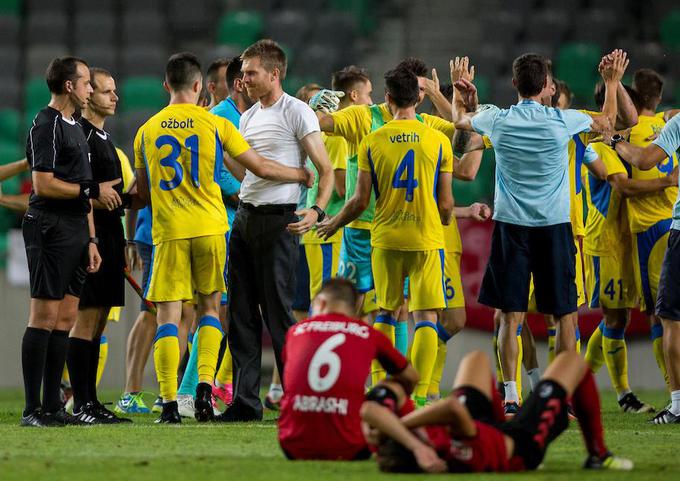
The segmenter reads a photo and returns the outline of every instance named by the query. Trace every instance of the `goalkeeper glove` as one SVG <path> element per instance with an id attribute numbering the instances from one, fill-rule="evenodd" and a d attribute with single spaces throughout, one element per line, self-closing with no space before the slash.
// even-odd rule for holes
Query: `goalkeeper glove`
<path id="1" fill-rule="evenodd" d="M 322 89 L 310 99 L 309 104 L 314 111 L 320 111 L 326 113 L 335 112 L 338 108 L 340 98 L 344 96 L 344 92 L 340 91 L 335 91 L 326 89 Z"/>

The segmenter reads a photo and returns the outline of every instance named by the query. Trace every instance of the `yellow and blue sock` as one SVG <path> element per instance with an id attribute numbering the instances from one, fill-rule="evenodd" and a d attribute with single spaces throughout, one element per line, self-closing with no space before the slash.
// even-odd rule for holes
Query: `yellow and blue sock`
<path id="1" fill-rule="evenodd" d="M 653 353 L 658 366 L 661 372 L 667 387 L 670 391 L 670 383 L 666 367 L 662 341 L 663 337 L 663 328 L 662 324 L 655 324 L 651 326 L 651 338 L 653 346 Z"/>
<path id="2" fill-rule="evenodd" d="M 597 373 L 605 361 L 603 350 L 603 331 L 605 327 L 604 319 L 602 320 L 589 339 L 586 350 L 585 359 L 594 373 Z"/>
<path id="3" fill-rule="evenodd" d="M 406 356 L 408 352 L 408 346 L 409 342 L 408 335 L 408 321 L 397 321 L 395 329 L 395 347 L 402 355 Z"/>
<path id="4" fill-rule="evenodd" d="M 204 315 L 199 321 L 197 333 L 198 341 L 198 358 L 197 367 L 199 383 L 203 382 L 212 385 L 214 380 L 222 337 L 223 333 L 219 319 L 213 316 Z"/>
<path id="5" fill-rule="evenodd" d="M 430 397 L 436 398 L 440 396 L 440 386 L 444 368 L 446 363 L 447 349 L 447 343 L 453 336 L 437 321 L 437 333 L 438 337 L 437 346 L 437 353 L 427 394 Z"/>
<path id="6" fill-rule="evenodd" d="M 188 332 L 187 341 L 187 346 L 188 352 L 191 352 L 194 338 L 195 333 L 190 331 Z"/>
<path id="7" fill-rule="evenodd" d="M 496 372 L 496 378 L 497 382 L 503 382 L 504 378 L 501 367 L 500 356 L 498 346 L 498 336 L 499 328 L 498 326 L 494 329 L 494 333 L 492 339 L 492 344 L 494 355 L 495 366 Z"/>
<path id="8" fill-rule="evenodd" d="M 105 368 L 107 362 L 109 349 L 108 340 L 106 336 L 102 335 L 100 340 L 99 357 L 97 366 L 96 381 L 96 385 L 98 386 L 103 375 Z"/>
<path id="9" fill-rule="evenodd" d="M 415 388 L 414 395 L 417 404 L 423 403 L 426 398 L 437 354 L 437 347 L 438 337 L 436 325 L 430 321 L 416 321 L 412 353 L 412 364 L 418 373 L 420 378 Z"/>
<path id="10" fill-rule="evenodd" d="M 164 402 L 176 401 L 177 391 L 177 375 L 180 359 L 180 352 L 178 334 L 178 327 L 173 324 L 165 324 L 158 327 L 154 341 L 154 360 L 157 377 L 160 387 L 160 394 Z"/>
<path id="11" fill-rule="evenodd" d="M 612 384 L 620 400 L 626 394 L 630 392 L 628 376 L 627 348 L 625 338 L 625 328 L 612 328 L 604 327 L 602 333 L 602 351 Z"/>
<path id="12" fill-rule="evenodd" d="M 373 328 L 382 333 L 391 341 L 393 346 L 395 343 L 395 333 L 397 322 L 390 314 L 379 314 L 374 321 Z M 375 385 L 386 377 L 386 372 L 380 363 L 376 359 L 372 363 L 371 375 L 372 377 L 372 384 Z"/>
<path id="13" fill-rule="evenodd" d="M 228 342 L 226 342 L 223 356 L 222 361 L 216 375 L 216 379 L 217 383 L 221 386 L 225 386 L 233 383 L 233 361 Z"/>
<path id="14" fill-rule="evenodd" d="M 522 392 L 522 376 L 523 354 L 523 343 L 521 334 L 522 332 L 522 324 L 520 323 L 517 329 L 516 335 L 518 346 L 518 350 L 517 365 L 515 377 L 517 392 L 520 405 L 523 401 Z"/>
<path id="15" fill-rule="evenodd" d="M 576 351 L 579 355 L 581 352 L 581 338 L 580 331 L 578 326 L 575 327 L 576 348 Z"/>
<path id="16" fill-rule="evenodd" d="M 556 328 L 548 328 L 547 332 L 548 336 L 548 364 L 552 363 L 556 355 Z"/>

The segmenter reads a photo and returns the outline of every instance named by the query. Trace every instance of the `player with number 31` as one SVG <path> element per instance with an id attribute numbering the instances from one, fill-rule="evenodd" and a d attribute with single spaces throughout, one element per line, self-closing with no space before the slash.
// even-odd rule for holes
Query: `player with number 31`
<path id="1" fill-rule="evenodd" d="M 216 180 L 223 155 L 228 155 L 261 178 L 307 184 L 310 188 L 314 177 L 305 169 L 288 167 L 262 157 L 254 151 L 230 122 L 209 113 L 197 105 L 202 86 L 201 66 L 196 56 L 187 52 L 171 56 L 166 67 L 164 87 L 170 94 L 170 104 L 148 120 L 138 131 L 134 143 L 139 195 L 144 201 L 151 203 L 153 223 L 152 229 L 153 247 L 151 274 L 145 298 L 157 304 L 158 326 L 154 347 L 154 361 L 163 401 L 163 411 L 158 423 L 180 423 L 176 400 L 179 359 L 178 325 L 181 315 L 181 302 L 194 298 L 194 289 L 198 295 L 198 383 L 195 404 L 197 421 L 212 420 L 211 391 L 222 334 L 219 318 L 220 297 L 225 290 L 224 274 L 226 255 L 225 233 L 228 229 L 227 217 L 219 186 Z"/>
<path id="2" fill-rule="evenodd" d="M 317 230 L 319 235 L 327 237 L 359 215 L 368 204 L 372 185 L 376 198 L 375 217 L 371 229 L 372 264 L 377 300 L 382 314 L 395 318 L 395 311 L 403 304 L 403 283 L 406 276 L 410 279 L 409 309 L 413 314 L 416 326 L 412 348 L 412 361 L 420 376 L 415 392 L 416 402 L 424 404 L 437 353 L 437 311 L 446 306 L 443 277 L 444 241 L 442 226 L 450 223 L 453 210 L 453 201 L 451 188 L 453 155 L 450 141 L 445 135 L 417 120 L 415 110 L 419 92 L 417 76 L 406 69 L 397 69 L 385 74 L 386 99 L 395 118 L 364 138 L 358 149 L 358 176 L 355 194 L 335 217 L 321 223 Z"/>

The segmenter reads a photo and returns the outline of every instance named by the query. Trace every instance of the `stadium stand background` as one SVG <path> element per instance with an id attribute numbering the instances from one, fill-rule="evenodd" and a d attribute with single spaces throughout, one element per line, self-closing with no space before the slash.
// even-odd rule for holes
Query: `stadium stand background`
<path id="1" fill-rule="evenodd" d="M 383 101 L 382 74 L 406 55 L 420 56 L 437 69 L 441 82 L 448 82 L 448 60 L 454 55 L 469 55 L 477 68 L 476 82 L 482 102 L 507 106 L 516 101 L 510 80 L 511 60 L 519 54 L 531 50 L 553 58 L 556 76 L 568 82 L 575 93 L 575 107 L 590 107 L 593 87 L 598 79 L 596 68 L 602 54 L 617 46 L 628 50 L 631 60 L 629 73 L 642 66 L 658 69 L 667 79 L 663 102 L 670 106 L 680 100 L 680 5 L 677 0 L 637 2 L 630 0 L 437 0 L 418 1 L 396 0 L 0 0 L 0 164 L 24 157 L 25 140 L 32 118 L 50 99 L 43 76 L 47 64 L 55 55 L 74 54 L 113 72 L 121 99 L 116 117 L 107 120 L 107 130 L 132 159 L 132 141 L 137 128 L 168 101 L 162 86 L 163 67 L 169 54 L 185 49 L 199 54 L 205 67 L 215 58 L 232 56 L 257 39 L 271 37 L 282 44 L 290 57 L 285 89 L 292 94 L 304 83 L 315 82 L 329 86 L 331 72 L 350 63 L 368 68 L 374 83 L 374 102 Z M 9 287 L 0 279 L 2 310 L 0 350 L 12 366 L 16 360 L 14 324 L 23 325 L 27 310 L 28 290 Z M 487 153 L 476 183 L 454 182 L 456 201 L 463 206 L 475 200 L 493 201 L 493 153 Z M 0 208 L 0 268 L 6 264 L 7 229 L 20 227 L 21 216 Z M 29 174 L 2 184 L 7 194 L 30 190 Z M 121 358 L 126 329 L 112 349 L 112 359 Z M 4 371 L 0 385 L 18 382 L 17 373 Z M 120 382 L 119 366 L 113 378 Z M 125 317 L 131 320 L 136 313 L 128 312 Z"/>

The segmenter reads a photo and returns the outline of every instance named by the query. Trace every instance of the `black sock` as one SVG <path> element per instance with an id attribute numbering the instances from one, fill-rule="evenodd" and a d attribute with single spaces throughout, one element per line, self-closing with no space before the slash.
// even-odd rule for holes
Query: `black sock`
<path id="1" fill-rule="evenodd" d="M 92 340 L 90 350 L 90 357 L 88 377 L 88 381 L 89 397 L 91 401 L 98 402 L 96 381 L 97 375 L 101 341 L 101 337 L 97 337 Z"/>
<path id="2" fill-rule="evenodd" d="M 88 381 L 89 377 L 91 341 L 78 338 L 70 337 L 69 344 L 67 362 L 74 399 L 74 412 L 79 412 L 83 406 L 90 401 Z"/>
<path id="3" fill-rule="evenodd" d="M 43 408 L 44 412 L 55 412 L 62 408 L 62 403 L 60 395 L 60 388 L 68 347 L 68 331 L 54 330 L 51 333 L 47 349 L 43 379 Z"/>
<path id="4" fill-rule="evenodd" d="M 50 335 L 50 331 L 43 329 L 27 327 L 22 340 L 22 366 L 25 394 L 25 405 L 24 416 L 33 412 L 41 406 L 40 392 L 48 344 Z"/>

